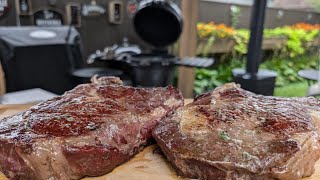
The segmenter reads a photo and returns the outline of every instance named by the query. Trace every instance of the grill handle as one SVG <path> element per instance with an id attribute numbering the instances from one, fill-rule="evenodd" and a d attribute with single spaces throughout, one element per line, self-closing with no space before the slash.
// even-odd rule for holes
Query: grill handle
<path id="1" fill-rule="evenodd" d="M 214 59 L 212 58 L 206 58 L 190 57 L 186 57 L 180 60 L 175 62 L 175 65 L 189 67 L 206 68 L 207 68 L 213 65 L 214 61 Z"/>

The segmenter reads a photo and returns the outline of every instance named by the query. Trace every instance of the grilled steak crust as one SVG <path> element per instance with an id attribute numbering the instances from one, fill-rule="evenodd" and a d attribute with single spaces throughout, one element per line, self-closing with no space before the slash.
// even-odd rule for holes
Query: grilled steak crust
<path id="1" fill-rule="evenodd" d="M 123 86 L 121 80 L 112 76 L 98 79 L 93 79 L 93 83 L 80 85 L 60 96 L 34 106 L 25 112 L 0 120 L 0 169 L 9 179 L 52 180 L 78 179 L 84 176 L 98 176 L 109 172 L 118 165 L 126 161 L 141 150 L 152 137 L 151 133 L 156 124 L 164 117 L 183 104 L 183 98 L 178 90 L 170 86 L 166 88 L 152 88 L 148 89 Z"/>
<path id="2" fill-rule="evenodd" d="M 211 93 L 207 93 L 197 97 L 194 102 L 178 109 L 175 113 L 159 123 L 153 132 L 153 136 L 168 159 L 177 170 L 179 175 L 191 178 L 209 179 L 256 180 L 274 179 L 293 180 L 312 175 L 314 171 L 314 165 L 320 155 L 319 133 L 320 113 L 320 100 L 311 97 L 305 98 L 290 98 L 268 97 L 251 93 L 240 88 L 232 83 L 218 88 Z"/>

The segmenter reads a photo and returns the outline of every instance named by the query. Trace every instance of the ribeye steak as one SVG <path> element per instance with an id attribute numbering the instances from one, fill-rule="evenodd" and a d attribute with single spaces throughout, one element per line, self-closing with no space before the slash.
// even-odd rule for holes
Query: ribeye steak
<path id="1" fill-rule="evenodd" d="M 151 133 L 156 124 L 164 117 L 183 105 L 183 97 L 177 89 L 170 86 L 166 88 L 135 88 L 122 85 L 120 79 L 113 77 L 104 77 L 98 79 L 94 79 L 93 83 L 80 85 L 63 95 L 34 106 L 25 112 L 0 120 L 0 169 L 9 179 L 55 180 L 78 179 L 84 176 L 96 176 L 105 174 L 140 151 L 152 137 Z"/>
<path id="2" fill-rule="evenodd" d="M 312 175 L 314 171 L 314 165 L 320 155 L 319 129 L 320 125 L 320 100 L 312 97 L 300 98 L 290 98 L 270 97 L 254 94 L 244 90 L 233 84 L 227 84 L 210 92 L 196 97 L 194 102 L 178 109 L 173 115 L 169 116 L 159 123 L 153 132 L 153 136 L 164 153 L 180 175 L 191 178 L 210 179 L 218 180 L 222 179 L 257 180 L 274 179 L 293 180 Z"/>

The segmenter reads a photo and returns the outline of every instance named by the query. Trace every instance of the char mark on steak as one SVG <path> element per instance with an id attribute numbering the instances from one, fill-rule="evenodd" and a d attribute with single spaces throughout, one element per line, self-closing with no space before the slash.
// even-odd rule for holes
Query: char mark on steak
<path id="1" fill-rule="evenodd" d="M 123 86 L 121 80 L 115 77 L 104 77 L 98 79 L 94 78 L 91 84 L 82 84 L 60 96 L 34 106 L 25 112 L 0 120 L 0 169 L 9 179 L 56 180 L 79 179 L 84 176 L 98 176 L 109 172 L 118 165 L 126 161 L 140 151 L 152 137 L 151 133 L 156 124 L 164 117 L 183 105 L 183 97 L 177 89 L 170 86 L 165 88 L 138 88 Z"/>
<path id="2" fill-rule="evenodd" d="M 232 83 L 215 89 L 213 92 L 204 94 L 195 98 L 194 102 L 178 109 L 173 115 L 169 116 L 159 123 L 152 133 L 161 149 L 180 175 L 191 178 L 210 179 L 240 179 L 247 180 L 272 179 L 293 180 L 312 175 L 314 171 L 314 165 L 320 155 L 319 132 L 320 124 L 320 100 L 312 97 L 300 98 L 290 98 L 270 97 L 254 94 L 244 90 Z"/>

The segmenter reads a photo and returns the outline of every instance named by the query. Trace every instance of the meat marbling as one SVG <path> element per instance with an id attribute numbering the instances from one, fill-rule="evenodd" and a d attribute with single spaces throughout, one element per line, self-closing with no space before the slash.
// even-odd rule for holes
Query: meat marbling
<path id="1" fill-rule="evenodd" d="M 319 159 L 320 153 L 319 131 L 320 125 L 320 100 L 312 97 L 300 98 L 290 98 L 270 97 L 254 94 L 244 90 L 232 83 L 218 88 L 212 92 L 201 95 L 195 98 L 194 102 L 178 109 L 173 115 L 169 116 L 159 123 L 153 132 L 153 136 L 168 159 L 177 170 L 179 175 L 190 178 L 211 179 L 218 180 L 222 179 L 243 180 L 262 180 L 272 179 L 293 180 L 312 175 L 314 171 L 314 164 Z"/>
<path id="2" fill-rule="evenodd" d="M 78 179 L 84 176 L 98 176 L 109 172 L 118 165 L 122 164 L 142 149 L 152 137 L 151 132 L 155 126 L 162 118 L 171 113 L 178 107 L 183 105 L 183 98 L 178 90 L 170 86 L 166 88 L 152 88 L 148 89 L 123 86 L 120 79 L 113 77 L 94 78 L 93 83 L 80 85 L 60 96 L 34 106 L 25 112 L 0 120 L 0 169 L 9 179 L 55 180 Z"/>

